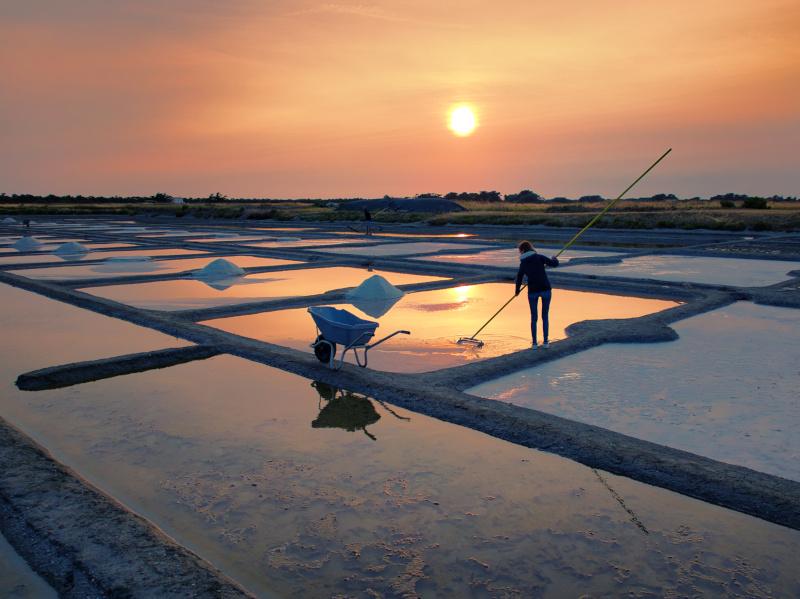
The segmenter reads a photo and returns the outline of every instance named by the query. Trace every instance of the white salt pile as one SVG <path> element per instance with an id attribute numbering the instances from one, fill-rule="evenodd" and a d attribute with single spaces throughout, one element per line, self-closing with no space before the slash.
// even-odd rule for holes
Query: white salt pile
<path id="1" fill-rule="evenodd" d="M 346 295 L 347 299 L 370 300 L 382 300 L 402 297 L 405 293 L 391 284 L 386 279 L 379 275 L 373 275 L 365 280 L 357 287 L 350 290 Z"/>
<path id="2" fill-rule="evenodd" d="M 387 313 L 405 293 L 379 275 L 374 275 L 363 281 L 358 287 L 351 290 L 345 294 L 351 304 L 366 314 L 377 319 Z"/>
<path id="3" fill-rule="evenodd" d="M 38 250 L 42 244 L 37 240 L 32 237 L 23 237 L 11 245 L 19 251 L 31 251 Z"/>
<path id="4" fill-rule="evenodd" d="M 66 242 L 57 247 L 53 252 L 60 255 L 86 255 L 89 251 L 87 247 L 77 242 Z"/>
<path id="5" fill-rule="evenodd" d="M 3 219 L 2 223 L 5 224 L 16 224 L 17 222 L 14 218 L 10 217 L 7 217 Z"/>
<path id="6" fill-rule="evenodd" d="M 386 314 L 401 298 L 397 297 L 395 298 L 390 298 L 366 300 L 355 298 L 349 300 L 353 306 L 368 316 L 375 318 L 379 318 Z"/>
<path id="7" fill-rule="evenodd" d="M 195 271 L 194 276 L 206 279 L 222 279 L 238 277 L 245 275 L 245 271 L 235 264 L 225 259 L 219 258 L 214 260 L 201 269 Z"/>

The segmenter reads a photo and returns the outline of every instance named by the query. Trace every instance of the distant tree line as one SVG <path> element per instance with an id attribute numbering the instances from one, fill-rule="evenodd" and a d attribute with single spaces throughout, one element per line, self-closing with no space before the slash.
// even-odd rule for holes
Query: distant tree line
<path id="1" fill-rule="evenodd" d="M 210 203 L 260 203 L 273 201 L 310 202 L 322 205 L 332 201 L 345 201 L 367 199 L 359 197 L 349 198 L 231 198 L 219 192 L 213 193 L 206 197 L 178 198 L 162 192 L 149 196 L 107 196 L 10 194 L 0 193 L 0 204 L 58 204 L 171 203 L 205 204 Z M 609 200 L 601 195 L 586 195 L 575 198 L 570 198 L 561 196 L 546 198 L 528 188 L 516 193 L 504 195 L 497 191 L 459 192 L 417 194 L 415 198 L 442 198 L 454 201 L 500 202 L 537 204 L 542 203 L 554 204 L 563 203 L 601 203 Z M 727 193 L 711 196 L 707 201 L 718 201 L 722 207 L 734 208 L 738 202 L 744 208 L 767 208 L 767 202 L 798 202 L 798 196 L 784 196 L 758 197 L 745 194 Z M 671 193 L 659 193 L 651 196 L 625 198 L 625 201 L 681 201 L 676 195 Z M 391 197 L 387 195 L 383 198 L 402 202 L 403 198 Z M 694 197 L 686 200 L 706 201 L 704 198 Z"/>

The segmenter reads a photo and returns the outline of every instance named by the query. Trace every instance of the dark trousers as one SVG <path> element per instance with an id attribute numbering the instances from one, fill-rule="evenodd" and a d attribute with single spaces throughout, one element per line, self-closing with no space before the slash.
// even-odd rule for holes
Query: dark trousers
<path id="1" fill-rule="evenodd" d="M 528 292 L 528 298 L 531 316 L 531 332 L 533 343 L 537 342 L 538 301 L 541 297 L 542 305 L 542 317 L 543 339 L 544 343 L 547 343 L 549 338 L 549 309 L 552 296 L 551 290 L 545 291 Z"/>

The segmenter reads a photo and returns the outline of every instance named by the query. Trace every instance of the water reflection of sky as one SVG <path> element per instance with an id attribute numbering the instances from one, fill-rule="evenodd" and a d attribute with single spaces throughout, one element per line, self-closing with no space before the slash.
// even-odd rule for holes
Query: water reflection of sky
<path id="1" fill-rule="evenodd" d="M 178 280 L 109 286 L 86 289 L 89 293 L 144 308 L 167 310 L 193 309 L 269 299 L 319 294 L 327 291 L 357 286 L 365 279 L 377 273 L 396 285 L 442 280 L 436 277 L 390 272 L 352 267 L 322 268 L 280 271 L 249 275 L 242 281 L 248 284 L 238 284 L 222 290 L 216 290 L 201 281 L 191 280 Z M 233 262 L 239 257 L 232 257 Z"/>
<path id="2" fill-rule="evenodd" d="M 487 343 L 480 349 L 454 344 L 455 340 L 462 336 L 472 335 L 495 311 L 513 295 L 514 284 L 490 283 L 406 294 L 384 315 L 374 319 L 351 303 L 337 305 L 351 311 L 362 318 L 379 321 L 376 339 L 400 329 L 411 329 L 411 336 L 399 336 L 370 351 L 370 367 L 392 371 L 417 372 L 452 366 L 476 359 L 495 356 L 530 347 L 530 314 L 527 297 L 524 293 L 508 306 L 480 336 Z M 636 317 L 676 305 L 675 302 L 554 289 L 550 315 L 550 340 L 563 339 L 567 325 L 581 320 Z M 238 334 L 304 350 L 314 338 L 314 326 L 305 309 L 294 309 L 213 320 L 203 323 Z"/>
<path id="3" fill-rule="evenodd" d="M 211 257 L 167 260 L 144 260 L 148 254 L 158 256 L 157 252 L 149 251 L 130 257 L 143 259 L 139 260 L 127 260 L 127 255 L 108 256 L 109 260 L 96 264 L 40 268 L 15 271 L 19 275 L 43 280 L 105 278 L 130 274 L 160 274 L 177 273 L 202 268 L 217 257 Z M 250 256 L 229 256 L 225 257 L 242 268 L 276 266 L 295 264 L 296 261 Z M 175 253 L 171 250 L 165 250 L 166 254 Z M 101 257 L 96 253 L 94 258 Z"/>

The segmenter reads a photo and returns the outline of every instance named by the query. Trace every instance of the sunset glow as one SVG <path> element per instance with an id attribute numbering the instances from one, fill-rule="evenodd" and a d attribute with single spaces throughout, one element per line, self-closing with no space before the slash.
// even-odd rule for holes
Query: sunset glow
<path id="1" fill-rule="evenodd" d="M 189 1 L 77 2 L 9 0 L 0 4 L 0 52 L 11 59 L 0 62 L 3 143 L 0 152 L 0 192 L 12 193 L 150 194 L 161 191 L 180 196 L 204 196 L 217 191 L 233 197 L 361 197 L 489 189 L 510 193 L 529 188 L 543 195 L 615 194 L 631 173 L 667 146 L 675 148 L 669 162 L 642 182 L 637 193 L 673 192 L 685 196 L 719 193 L 797 194 L 800 186 L 795 147 L 800 130 L 800 49 L 795 36 L 800 24 L 800 4 L 790 0 L 721 0 L 663 3 L 564 0 L 559 3 L 505 1 L 488 7 L 483 3 L 339 3 L 233 0 L 222 5 Z M 459 126 L 447 129 L 454 103 L 469 101 L 473 114 L 458 112 Z M 476 117 L 478 128 L 467 138 L 470 121 Z"/>

